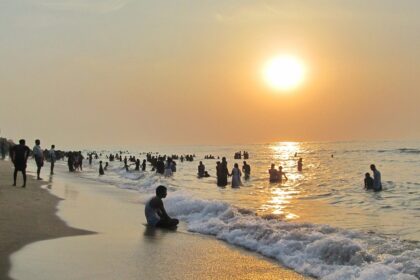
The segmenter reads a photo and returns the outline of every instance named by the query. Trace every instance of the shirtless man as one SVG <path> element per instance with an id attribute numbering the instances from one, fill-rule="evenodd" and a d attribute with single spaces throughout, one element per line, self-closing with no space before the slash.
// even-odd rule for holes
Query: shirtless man
<path id="1" fill-rule="evenodd" d="M 163 203 L 162 199 L 167 196 L 167 188 L 161 185 L 156 188 L 156 195 L 147 202 L 145 208 L 145 214 L 147 221 L 148 225 L 156 227 L 167 228 L 173 228 L 177 226 L 180 220 L 176 219 L 173 219 L 167 214 L 165 209 Z"/>

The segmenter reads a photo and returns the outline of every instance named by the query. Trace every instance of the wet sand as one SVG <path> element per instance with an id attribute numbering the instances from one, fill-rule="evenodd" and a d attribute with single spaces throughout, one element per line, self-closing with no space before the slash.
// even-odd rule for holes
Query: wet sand
<path id="1" fill-rule="evenodd" d="M 292 271 L 284 268 L 277 263 L 254 253 L 239 249 L 210 237 L 187 232 L 185 224 L 181 224 L 177 231 L 154 229 L 145 226 L 143 198 L 138 193 L 83 179 L 63 171 L 48 186 L 53 194 L 65 199 L 59 204 L 57 214 L 71 226 L 99 233 L 94 235 L 76 236 L 38 242 L 29 245 L 12 255 L 12 265 L 11 276 L 15 279 L 104 279 L 262 279 L 308 279 Z"/>
<path id="2" fill-rule="evenodd" d="M 55 215 L 57 204 L 61 200 L 40 187 L 44 182 L 35 180 L 33 176 L 28 176 L 26 189 L 19 187 L 23 184 L 21 172 L 18 175 L 17 187 L 12 186 L 13 180 L 12 173 L 13 171 L 11 161 L 0 161 L 0 261 L 0 279 L 9 279 L 8 274 L 10 267 L 9 255 L 19 250 L 27 244 L 37 241 L 77 235 L 88 234 L 89 232 L 72 228 L 68 226 L 60 219 Z"/>

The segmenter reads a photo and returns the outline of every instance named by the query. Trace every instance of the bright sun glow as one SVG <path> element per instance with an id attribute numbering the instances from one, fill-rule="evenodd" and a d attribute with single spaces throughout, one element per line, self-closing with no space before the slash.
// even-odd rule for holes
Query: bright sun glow
<path id="1" fill-rule="evenodd" d="M 305 66 L 302 61 L 297 58 L 293 56 L 287 55 L 276 57 L 267 62 L 264 68 L 263 73 L 264 80 L 268 83 L 268 85 L 276 89 L 284 91 L 288 91 L 292 90 L 296 88 L 302 84 L 304 80 L 306 71 Z"/>

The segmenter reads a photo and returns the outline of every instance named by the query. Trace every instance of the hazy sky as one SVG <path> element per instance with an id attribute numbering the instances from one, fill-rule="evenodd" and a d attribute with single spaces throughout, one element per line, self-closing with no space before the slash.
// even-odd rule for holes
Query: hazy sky
<path id="1" fill-rule="evenodd" d="M 369 0 L 349 1 L 279 1 L 209 1 L 71 0 L 0 0 L 0 126 L 2 134 L 17 139 L 23 137 L 32 143 L 34 138 L 41 138 L 45 146 L 55 143 L 58 147 L 85 146 L 140 146 L 144 144 L 228 144 L 291 140 L 413 139 L 420 139 L 420 1 Z M 280 54 L 292 54 L 301 58 L 309 68 L 305 83 L 295 91 L 285 94 L 268 87 L 261 76 L 262 68 L 266 61 Z"/>

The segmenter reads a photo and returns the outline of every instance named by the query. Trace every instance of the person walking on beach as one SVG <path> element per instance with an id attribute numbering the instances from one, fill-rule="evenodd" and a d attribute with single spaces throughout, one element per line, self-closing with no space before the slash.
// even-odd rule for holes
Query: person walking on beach
<path id="1" fill-rule="evenodd" d="M 43 152 L 40 146 L 40 140 L 38 139 L 35 140 L 35 145 L 33 148 L 33 155 L 35 159 L 37 167 L 37 180 L 42 180 L 42 178 L 40 176 L 41 168 L 43 167 L 44 161 L 44 157 Z"/>
<path id="2" fill-rule="evenodd" d="M 241 186 L 242 185 L 241 178 L 242 174 L 237 163 L 235 163 L 231 173 L 232 179 L 232 188 L 237 188 Z"/>
<path id="3" fill-rule="evenodd" d="M 245 176 L 244 175 L 245 180 L 248 180 L 250 176 L 251 168 L 249 164 L 248 165 L 246 161 L 244 161 L 243 164 L 242 171 L 244 172 Z"/>
<path id="4" fill-rule="evenodd" d="M 167 213 L 164 207 L 162 199 L 164 199 L 167 195 L 167 188 L 161 185 L 156 188 L 156 195 L 147 202 L 145 206 L 145 213 L 147 224 L 154 227 L 167 228 L 173 228 L 177 226 L 180 220 L 171 218 Z"/>
<path id="5" fill-rule="evenodd" d="M 30 152 L 30 148 L 29 147 L 25 145 L 25 141 L 26 140 L 23 139 L 19 140 L 19 145 L 16 145 L 11 148 L 10 152 L 10 156 L 12 161 L 14 165 L 14 172 L 13 177 L 14 181 L 13 186 L 16 186 L 16 182 L 17 176 L 18 171 L 21 171 L 23 176 L 23 182 L 22 188 L 26 188 L 26 172 L 27 160 L 29 156 Z"/>
<path id="6" fill-rule="evenodd" d="M 50 174 L 53 175 L 54 173 L 54 165 L 56 160 L 55 145 L 52 145 L 50 150 L 49 153 L 49 157 L 51 165 L 50 170 Z"/>
<path id="7" fill-rule="evenodd" d="M 374 164 L 372 164 L 371 163 L 370 168 L 373 172 L 373 187 L 374 191 L 380 191 L 382 190 L 381 175 L 381 174 Z"/>

